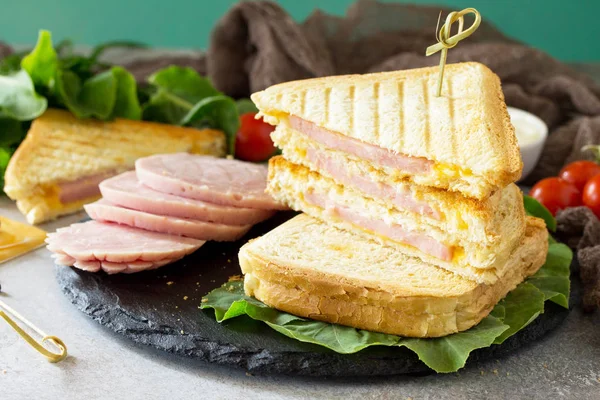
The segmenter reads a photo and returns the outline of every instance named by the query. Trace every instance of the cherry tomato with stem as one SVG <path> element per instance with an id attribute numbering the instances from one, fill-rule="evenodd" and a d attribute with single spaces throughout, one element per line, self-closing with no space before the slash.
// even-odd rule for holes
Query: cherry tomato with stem
<path id="1" fill-rule="evenodd" d="M 583 204 L 592 210 L 597 217 L 600 218 L 600 175 L 597 175 L 588 180 L 583 190 Z"/>
<path id="2" fill-rule="evenodd" d="M 596 175 L 600 174 L 600 165 L 592 161 L 575 161 L 565 166 L 559 173 L 559 177 L 575 185 L 578 190 L 582 191 L 589 180 Z"/>
<path id="3" fill-rule="evenodd" d="M 266 123 L 262 119 L 255 119 L 256 114 L 254 111 L 240 115 L 240 128 L 236 134 L 235 151 L 236 158 L 246 161 L 257 162 L 265 161 L 275 153 L 276 149 L 270 137 L 271 132 L 274 130 L 274 127 Z"/>
<path id="4" fill-rule="evenodd" d="M 582 197 L 580 192 L 575 185 L 559 177 L 552 177 L 550 178 L 546 178 L 535 184 L 530 193 L 530 196 L 534 198 L 546 207 L 554 217 L 558 211 L 565 208 L 578 206 L 582 204 Z"/>

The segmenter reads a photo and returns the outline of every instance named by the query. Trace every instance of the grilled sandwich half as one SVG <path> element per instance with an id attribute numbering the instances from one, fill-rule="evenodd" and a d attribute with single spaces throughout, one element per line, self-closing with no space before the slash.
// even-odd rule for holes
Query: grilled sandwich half
<path id="1" fill-rule="evenodd" d="M 135 160 L 154 154 L 184 152 L 220 156 L 225 154 L 225 137 L 222 131 L 206 129 L 201 130 L 156 123 L 120 119 L 110 122 L 78 119 L 69 112 L 51 109 L 33 122 L 26 138 L 12 157 L 6 171 L 4 192 L 16 202 L 19 209 L 32 225 L 80 210 L 84 205 L 100 198 L 98 184 L 106 178 L 134 168 Z"/>
<path id="2" fill-rule="evenodd" d="M 493 284 L 488 285 L 474 282 L 398 251 L 395 247 L 386 246 L 351 232 L 338 229 L 306 215 L 302 214 L 243 246 L 239 254 L 240 266 L 245 275 L 244 284 L 246 294 L 255 297 L 270 306 L 299 316 L 374 331 L 410 337 L 438 337 L 465 330 L 479 323 L 507 293 L 542 266 L 547 257 L 548 235 L 543 220 L 527 216 L 526 232 L 516 247 L 510 252 L 504 274 Z"/>
<path id="3" fill-rule="evenodd" d="M 375 241 L 393 246 L 407 255 L 418 258 L 478 282 L 492 283 L 503 275 L 509 255 L 525 234 L 525 215 L 521 190 L 512 183 L 483 202 L 446 191 L 415 186 L 386 186 L 384 196 L 370 197 L 350 186 L 340 184 L 336 181 L 306 167 L 292 163 L 279 156 L 271 159 L 269 165 L 269 181 L 267 190 L 276 200 L 340 228 L 353 231 Z M 407 198 L 411 199 L 410 207 L 399 205 L 398 197 L 405 203 Z"/>
<path id="4" fill-rule="evenodd" d="M 481 200 L 518 179 L 521 174 L 522 164 L 516 138 L 505 104 L 499 78 L 483 64 L 470 62 L 446 65 L 441 96 L 435 97 L 439 67 L 371 74 L 328 77 L 283 83 L 253 94 L 252 98 L 266 121 L 277 126 L 272 138 L 286 159 L 334 177 L 342 175 L 355 181 L 366 180 L 388 184 L 402 184 L 406 182 L 458 192 L 466 196 Z"/>

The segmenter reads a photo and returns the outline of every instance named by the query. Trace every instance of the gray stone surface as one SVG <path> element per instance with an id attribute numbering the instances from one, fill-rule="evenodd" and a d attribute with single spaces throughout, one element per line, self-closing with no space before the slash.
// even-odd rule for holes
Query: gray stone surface
<path id="1" fill-rule="evenodd" d="M 0 266 L 0 282 L 6 294 L 1 299 L 13 306 L 48 333 L 61 337 L 69 347 L 70 358 L 59 364 L 50 364 L 21 340 L 4 324 L 0 322 L 0 398 L 8 400 L 19 399 L 110 399 L 114 398 L 141 399 L 188 399 L 197 398 L 291 399 L 314 398 L 341 399 L 421 399 L 425 398 L 440 399 L 469 398 L 503 399 L 510 398 L 548 399 L 553 398 L 600 399 L 600 315 L 583 315 L 578 308 L 571 312 L 564 324 L 544 339 L 503 358 L 474 364 L 454 374 L 421 376 L 404 376 L 362 379 L 316 379 L 275 376 L 248 376 L 243 371 L 207 364 L 152 350 L 148 347 L 137 345 L 105 329 L 73 307 L 63 295 L 54 277 L 54 269 L 48 251 L 42 249 Z M 22 219 L 11 202 L 0 199 L 0 214 L 15 219 Z M 49 230 L 81 219 L 80 214 L 44 227 Z"/>

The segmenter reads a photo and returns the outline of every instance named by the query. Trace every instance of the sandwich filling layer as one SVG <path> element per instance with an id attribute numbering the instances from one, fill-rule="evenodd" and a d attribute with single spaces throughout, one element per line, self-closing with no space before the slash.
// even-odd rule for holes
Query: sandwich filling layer
<path id="1" fill-rule="evenodd" d="M 307 193 L 304 197 L 305 200 L 312 204 L 323 208 L 327 213 L 340 218 L 356 226 L 371 231 L 382 236 L 387 237 L 412 246 L 427 254 L 445 261 L 451 261 L 454 253 L 454 248 L 443 243 L 426 234 L 410 231 L 397 224 L 386 224 L 383 220 L 368 218 L 354 211 L 349 207 L 332 202 L 325 195 L 313 193 Z"/>
<path id="2" fill-rule="evenodd" d="M 461 225 L 462 220 L 439 221 L 422 215 L 402 212 L 384 201 L 367 197 L 352 188 L 342 185 L 307 168 L 290 162 L 281 157 L 273 157 L 270 162 L 270 172 L 267 190 L 274 198 L 296 210 L 304 212 L 340 228 L 355 231 L 377 241 L 398 247 L 401 251 L 480 282 L 493 282 L 497 277 L 507 257 L 524 233 L 525 217 L 520 190 L 513 184 L 497 193 L 499 197 L 493 205 L 492 211 L 480 220 L 470 217 L 485 227 L 482 233 L 478 233 L 478 224 L 468 225 L 466 230 Z M 465 218 L 469 220 L 468 213 Z"/>
<path id="3" fill-rule="evenodd" d="M 307 165 L 312 163 L 311 159 L 322 158 L 329 161 L 329 175 L 332 176 L 337 170 L 354 177 L 361 176 L 374 182 L 391 183 L 412 183 L 428 189 L 436 189 L 450 191 L 464 197 L 483 201 L 491 196 L 498 188 L 486 180 L 486 178 L 452 164 L 436 162 L 420 157 L 406 156 L 323 128 L 294 116 L 282 117 L 271 137 L 275 145 L 282 149 L 283 156 L 291 161 Z M 313 163 L 312 168 L 317 169 Z"/>
<path id="4" fill-rule="evenodd" d="M 432 208 L 427 202 L 415 200 L 410 192 L 401 187 L 396 187 L 380 182 L 375 182 L 361 175 L 354 175 L 340 162 L 327 156 L 327 153 L 319 149 L 312 148 L 308 148 L 306 157 L 311 164 L 319 171 L 323 171 L 341 184 L 352 186 L 357 188 L 366 194 L 372 197 L 386 199 L 399 208 L 408 210 L 440 220 L 442 216 L 438 210 Z"/>
<path id="5" fill-rule="evenodd" d="M 288 118 L 291 128 L 305 135 L 316 142 L 333 149 L 342 151 L 351 154 L 360 158 L 368 160 L 381 166 L 393 168 L 405 171 L 411 173 L 425 174 L 430 172 L 434 163 L 430 160 L 420 157 L 414 157 L 402 155 L 386 149 L 351 138 L 318 126 L 313 123 L 292 115 Z"/>
<path id="6" fill-rule="evenodd" d="M 111 170 L 104 172 L 98 173 L 82 177 L 72 181 L 62 182 L 57 184 L 58 199 L 64 204 L 76 202 L 86 199 L 92 198 L 100 195 L 99 184 L 104 180 L 116 175 L 123 171 L 117 170 Z"/>

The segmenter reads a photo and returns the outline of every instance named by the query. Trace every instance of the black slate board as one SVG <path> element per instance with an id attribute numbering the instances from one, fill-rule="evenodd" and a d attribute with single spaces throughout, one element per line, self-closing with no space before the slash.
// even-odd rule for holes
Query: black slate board
<path id="1" fill-rule="evenodd" d="M 319 376 L 360 376 L 420 373 L 430 371 L 411 351 L 404 348 L 373 347 L 351 355 L 342 355 L 316 345 L 304 343 L 283 336 L 262 323 L 243 316 L 221 324 L 216 322 L 212 311 L 199 309 L 202 296 L 227 281 L 230 276 L 240 274 L 237 254 L 239 247 L 249 239 L 265 233 L 295 214 L 281 213 L 276 217 L 253 228 L 245 238 L 235 243 L 208 243 L 195 253 L 174 264 L 157 270 L 130 275 L 107 275 L 103 273 L 89 273 L 66 267 L 56 266 L 57 278 L 64 293 L 77 308 L 104 326 L 137 342 L 168 352 L 216 363 L 240 367 L 256 374 L 277 374 Z M 539 339 L 562 322 L 569 311 L 547 301 L 545 312 L 526 328 L 500 345 L 472 352 L 470 360 L 501 357 L 532 341 Z M 579 291 L 574 290 L 572 298 Z"/>

